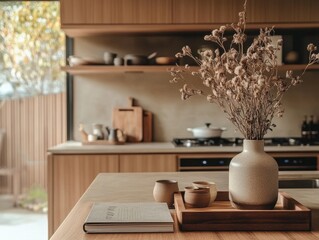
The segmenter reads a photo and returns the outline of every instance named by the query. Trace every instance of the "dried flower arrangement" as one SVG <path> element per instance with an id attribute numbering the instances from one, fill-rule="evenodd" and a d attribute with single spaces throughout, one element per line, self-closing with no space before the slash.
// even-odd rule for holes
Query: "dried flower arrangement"
<path id="1" fill-rule="evenodd" d="M 245 139 L 256 140 L 261 140 L 267 132 L 277 125 L 272 122 L 274 116 L 282 117 L 284 111 L 281 102 L 283 95 L 289 88 L 302 82 L 301 78 L 309 66 L 319 62 L 319 53 L 315 53 L 317 47 L 313 44 L 309 44 L 307 48 L 309 52 L 309 61 L 301 75 L 294 76 L 292 71 L 288 70 L 285 77 L 279 76 L 276 52 L 282 48 L 282 39 L 275 43 L 272 42 L 271 37 L 274 32 L 274 27 L 270 28 L 261 29 L 259 34 L 245 52 L 244 45 L 247 38 L 245 33 L 246 21 L 246 0 L 243 11 L 239 13 L 239 20 L 237 24 L 232 24 L 228 26 L 222 26 L 218 29 L 213 30 L 210 35 L 205 35 L 204 40 L 213 42 L 219 46 L 214 50 L 207 50 L 200 52 L 199 57 L 193 55 L 191 49 L 187 46 L 183 47 L 181 52 L 176 54 L 176 58 L 191 57 L 199 66 L 199 70 L 193 72 L 189 65 L 175 67 L 170 70 L 172 77 L 171 83 L 176 83 L 184 78 L 187 73 L 200 78 L 205 87 L 209 88 L 210 92 L 206 93 L 202 90 L 192 88 L 185 84 L 180 90 L 182 99 L 185 100 L 194 95 L 203 95 L 207 97 L 207 101 L 211 103 L 215 103 L 226 113 L 227 117 L 244 136 Z M 227 39 L 224 35 L 226 30 L 230 28 L 235 31 L 229 49 L 226 49 L 225 44 Z"/>

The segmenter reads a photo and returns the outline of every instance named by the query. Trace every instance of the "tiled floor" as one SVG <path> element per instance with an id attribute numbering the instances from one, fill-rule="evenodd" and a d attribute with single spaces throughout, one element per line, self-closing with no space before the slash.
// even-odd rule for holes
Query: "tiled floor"
<path id="1" fill-rule="evenodd" d="M 31 211 L 19 208 L 14 208 L 12 198 L 13 197 L 0 195 L 0 240 L 22 240 L 20 239 L 28 240 L 44 240 L 48 239 L 47 218 L 47 214 L 41 213 L 35 213 Z"/>

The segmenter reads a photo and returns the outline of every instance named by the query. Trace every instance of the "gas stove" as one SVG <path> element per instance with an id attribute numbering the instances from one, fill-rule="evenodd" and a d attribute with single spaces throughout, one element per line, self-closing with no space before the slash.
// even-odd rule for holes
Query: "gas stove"
<path id="1" fill-rule="evenodd" d="M 239 143 L 240 139 L 222 138 L 175 138 L 174 137 L 173 142 L 176 147 L 196 147 L 215 146 L 236 146 L 243 143 Z"/>
<path id="2" fill-rule="evenodd" d="M 242 146 L 243 142 L 243 138 L 174 138 L 172 142 L 177 147 L 197 147 L 218 146 L 222 147 L 225 146 Z M 264 141 L 265 146 L 292 146 L 315 145 L 319 145 L 319 142 L 313 142 L 310 144 L 304 141 L 303 139 L 295 137 L 276 137 L 274 138 L 265 138 Z"/>

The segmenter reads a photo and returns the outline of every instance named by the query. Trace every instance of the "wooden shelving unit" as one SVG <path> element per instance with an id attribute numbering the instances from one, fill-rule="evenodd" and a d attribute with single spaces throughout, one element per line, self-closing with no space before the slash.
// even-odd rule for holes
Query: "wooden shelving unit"
<path id="1" fill-rule="evenodd" d="M 171 69 L 175 65 L 146 65 L 124 66 L 116 66 L 96 65 L 83 65 L 79 66 L 69 67 L 71 66 L 62 67 L 61 69 L 73 75 L 95 74 L 118 73 L 140 73 L 161 72 L 169 72 L 170 67 Z M 306 66 L 305 64 L 298 64 L 296 65 L 285 65 L 279 66 L 279 70 L 283 71 L 290 70 L 296 71 L 300 70 L 304 70 Z M 308 70 L 319 70 L 319 64 L 316 64 L 309 67 Z M 191 67 L 195 70 L 198 67 Z"/>
<path id="2" fill-rule="evenodd" d="M 83 66 L 68 67 L 70 66 L 62 67 L 62 70 L 67 72 L 73 75 L 86 74 L 96 74 L 115 73 L 137 73 L 158 72 L 169 72 L 169 69 L 175 66 L 171 65 L 146 65 L 124 66 L 115 66 L 95 65 L 81 65 Z"/>

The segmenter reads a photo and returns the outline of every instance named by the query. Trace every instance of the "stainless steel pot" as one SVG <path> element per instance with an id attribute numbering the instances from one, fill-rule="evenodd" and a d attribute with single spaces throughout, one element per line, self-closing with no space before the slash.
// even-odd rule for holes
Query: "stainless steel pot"
<path id="1" fill-rule="evenodd" d="M 222 127 L 223 128 L 217 127 L 213 127 L 209 126 L 212 124 L 208 123 L 205 123 L 206 126 L 194 128 L 187 128 L 187 132 L 188 131 L 192 132 L 194 137 L 197 138 L 210 138 L 221 137 L 222 133 L 222 132 L 226 130 L 226 128 Z"/>

